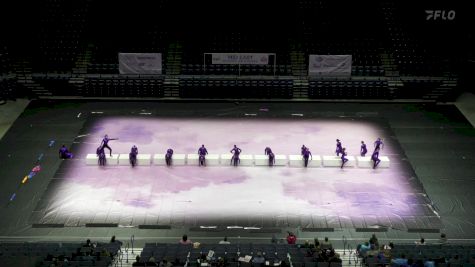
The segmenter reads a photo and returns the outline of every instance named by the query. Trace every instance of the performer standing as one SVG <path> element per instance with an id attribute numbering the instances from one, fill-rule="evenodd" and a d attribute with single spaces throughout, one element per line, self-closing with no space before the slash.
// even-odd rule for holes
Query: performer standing
<path id="1" fill-rule="evenodd" d="M 268 155 L 269 157 L 269 166 L 273 166 L 275 163 L 275 156 L 270 147 L 266 147 L 265 150 L 265 155 Z"/>
<path id="2" fill-rule="evenodd" d="M 341 167 L 342 169 L 344 165 L 348 160 L 345 156 L 347 155 L 346 150 L 346 148 L 342 148 L 341 152 L 339 153 L 341 153 L 341 157 L 342 163 Z"/>
<path id="3" fill-rule="evenodd" d="M 106 164 L 106 158 L 104 150 L 102 146 L 101 146 L 97 148 L 96 153 L 98 157 L 99 165 L 101 166 L 105 166 Z"/>
<path id="4" fill-rule="evenodd" d="M 362 157 L 366 157 L 365 156 L 367 152 L 367 148 L 365 143 L 363 142 L 365 141 L 361 141 L 361 145 L 360 154 Z"/>
<path id="5" fill-rule="evenodd" d="M 230 153 L 233 153 L 233 155 L 231 159 L 231 164 L 235 165 L 233 166 L 238 166 L 239 160 L 239 154 L 240 154 L 242 150 L 235 145 L 234 145 L 233 149 L 231 149 Z"/>
<path id="6" fill-rule="evenodd" d="M 306 167 L 308 166 L 308 162 L 309 158 L 310 157 L 312 161 L 313 157 L 309 149 L 310 148 L 305 148 L 305 151 L 303 152 L 304 166 Z"/>
<path id="7" fill-rule="evenodd" d="M 305 145 L 302 145 L 301 150 L 301 155 L 303 156 L 305 151 L 307 148 Z"/>
<path id="8" fill-rule="evenodd" d="M 112 149 L 109 147 L 108 142 L 112 140 L 119 140 L 116 138 L 109 138 L 107 134 L 106 134 L 103 139 L 101 143 L 101 147 L 104 148 L 110 149 L 109 150 L 110 152 L 110 156 L 112 156 Z"/>
<path id="9" fill-rule="evenodd" d="M 173 153 L 173 151 L 170 147 L 169 150 L 168 148 L 165 156 L 166 164 L 167 166 L 171 166 L 172 157 Z"/>
<path id="10" fill-rule="evenodd" d="M 379 158 L 379 149 L 380 151 L 379 147 L 377 150 L 376 148 L 371 157 L 371 158 L 374 163 L 373 165 L 373 169 L 375 169 L 379 164 L 381 160 Z"/>
<path id="11" fill-rule="evenodd" d="M 131 147 L 131 152 L 129 154 L 129 158 L 130 164 L 133 166 L 131 167 L 135 167 L 137 161 L 138 149 L 134 144 L 132 148 Z"/>
<path id="12" fill-rule="evenodd" d="M 66 148 L 64 144 L 63 144 L 61 148 L 59 150 L 59 157 L 62 159 L 69 159 L 73 158 L 73 154 Z"/>
<path id="13" fill-rule="evenodd" d="M 336 145 L 336 151 L 335 151 L 337 155 L 338 157 L 341 152 L 342 154 L 342 145 L 339 139 L 336 139 L 337 144 Z"/>
<path id="14" fill-rule="evenodd" d="M 375 151 L 378 150 L 382 150 L 384 148 L 384 144 L 381 138 L 378 138 L 374 143 Z"/>
<path id="15" fill-rule="evenodd" d="M 204 144 L 199 148 L 198 152 L 199 156 L 199 165 L 202 166 L 206 166 L 205 161 L 205 157 L 207 153 L 208 155 L 208 152 L 204 145 Z"/>

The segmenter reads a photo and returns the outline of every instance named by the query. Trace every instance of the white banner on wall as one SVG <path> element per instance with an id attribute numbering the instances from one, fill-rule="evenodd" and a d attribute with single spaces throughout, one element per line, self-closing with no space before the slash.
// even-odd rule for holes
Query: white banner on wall
<path id="1" fill-rule="evenodd" d="M 210 53 L 212 56 L 212 64 L 243 64 L 264 65 L 269 64 L 269 56 L 274 54 L 258 53 Z"/>
<path id="2" fill-rule="evenodd" d="M 309 55 L 309 75 L 351 75 L 352 55 Z"/>
<path id="3" fill-rule="evenodd" d="M 119 59 L 119 74 L 162 74 L 162 53 L 119 53 L 118 57 Z"/>

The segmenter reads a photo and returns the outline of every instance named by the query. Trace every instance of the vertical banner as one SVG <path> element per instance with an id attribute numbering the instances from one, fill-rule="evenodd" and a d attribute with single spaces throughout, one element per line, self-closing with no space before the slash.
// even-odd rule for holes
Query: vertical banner
<path id="1" fill-rule="evenodd" d="M 317 75 L 340 76 L 351 76 L 352 55 L 309 55 L 309 75 Z"/>
<path id="2" fill-rule="evenodd" d="M 119 74 L 162 74 L 162 53 L 119 53 L 118 57 L 119 61 Z"/>

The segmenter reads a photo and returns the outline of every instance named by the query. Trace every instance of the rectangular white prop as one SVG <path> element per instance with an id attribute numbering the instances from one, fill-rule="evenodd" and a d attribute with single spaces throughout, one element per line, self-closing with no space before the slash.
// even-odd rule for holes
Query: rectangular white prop
<path id="1" fill-rule="evenodd" d="M 228 153 L 230 154 L 221 154 L 220 157 L 220 165 L 227 166 L 231 166 L 232 164 L 231 162 L 232 154 Z"/>
<path id="2" fill-rule="evenodd" d="M 255 163 L 256 166 L 268 166 L 269 164 L 269 156 L 267 155 L 254 155 Z"/>
<path id="3" fill-rule="evenodd" d="M 199 164 L 199 155 L 197 154 L 187 154 L 187 165 L 193 165 L 198 166 Z"/>
<path id="4" fill-rule="evenodd" d="M 87 154 L 86 159 L 86 165 L 99 165 L 98 158 L 97 154 Z M 119 154 L 112 154 L 112 158 L 108 153 L 106 156 L 106 165 L 117 165 L 118 163 Z"/>
<path id="5" fill-rule="evenodd" d="M 275 155 L 275 161 L 274 165 L 277 166 L 286 166 L 288 162 L 287 157 L 286 155 Z"/>
<path id="6" fill-rule="evenodd" d="M 313 155 L 311 156 L 313 157 L 309 158 L 308 167 L 321 167 L 321 161 L 322 163 L 321 156 L 319 155 Z"/>
<path id="7" fill-rule="evenodd" d="M 369 157 L 357 157 L 358 165 L 359 168 L 373 168 L 374 164 L 374 163 L 371 159 L 371 157 L 367 156 Z M 382 156 L 378 158 L 382 161 L 378 164 L 377 168 L 389 168 L 390 164 L 390 162 L 389 158 L 385 156 Z"/>
<path id="8" fill-rule="evenodd" d="M 118 164 L 121 165 L 130 165 L 129 154 L 119 154 L 118 160 Z"/>
<path id="9" fill-rule="evenodd" d="M 340 167 L 342 162 L 341 157 L 337 156 L 323 156 L 323 166 L 326 167 Z M 348 162 L 345 163 L 344 167 L 351 167 L 355 166 L 355 161 L 356 161 L 354 156 L 347 156 Z"/>
<path id="10" fill-rule="evenodd" d="M 248 155 L 243 154 L 239 156 L 240 160 L 239 166 L 253 166 L 254 162 L 254 158 L 253 155 L 246 154 Z"/>
<path id="11" fill-rule="evenodd" d="M 390 161 L 388 157 L 386 156 L 380 156 L 379 158 L 381 161 L 378 166 L 377 168 L 389 168 L 390 166 Z"/>
<path id="12" fill-rule="evenodd" d="M 220 155 L 218 154 L 210 154 L 206 155 L 206 165 L 209 166 L 215 166 L 220 165 Z"/>
<path id="13" fill-rule="evenodd" d="M 185 165 L 186 159 L 186 155 L 184 154 L 173 154 L 172 159 L 172 165 L 174 166 L 181 165 Z"/>
<path id="14" fill-rule="evenodd" d="M 165 156 L 165 154 L 154 154 L 153 159 L 153 164 L 156 165 L 166 165 Z M 173 157 L 172 158 L 173 160 Z"/>
<path id="15" fill-rule="evenodd" d="M 303 157 L 300 155 L 289 155 L 289 166 L 292 167 L 302 167 L 304 166 Z"/>
<path id="16" fill-rule="evenodd" d="M 137 156 L 137 165 L 142 166 L 150 166 L 151 164 L 151 154 L 140 154 L 140 152 Z"/>

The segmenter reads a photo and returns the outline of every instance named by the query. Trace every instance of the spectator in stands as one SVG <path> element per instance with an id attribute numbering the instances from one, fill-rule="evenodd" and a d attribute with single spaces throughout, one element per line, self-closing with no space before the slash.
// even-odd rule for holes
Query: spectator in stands
<path id="1" fill-rule="evenodd" d="M 436 265 L 434 260 L 433 259 L 429 259 L 424 262 L 424 267 L 435 267 Z"/>
<path id="2" fill-rule="evenodd" d="M 253 257 L 252 262 L 254 264 L 261 264 L 265 263 L 265 259 L 264 256 L 263 256 L 261 251 L 259 251 L 255 254 L 257 255 Z"/>
<path id="3" fill-rule="evenodd" d="M 315 249 L 320 249 L 320 243 L 318 237 L 315 237 L 314 240 L 314 245 Z"/>
<path id="4" fill-rule="evenodd" d="M 139 255 L 137 255 L 136 258 L 135 262 L 131 265 L 134 266 L 145 266 L 145 264 L 139 261 L 141 260 L 141 259 Z"/>
<path id="5" fill-rule="evenodd" d="M 332 248 L 332 244 L 329 240 L 328 237 L 325 237 L 324 240 L 321 245 L 320 245 L 322 249 L 332 249 L 333 247 Z"/>
<path id="6" fill-rule="evenodd" d="M 342 261 L 340 257 L 340 254 L 338 253 L 334 253 L 333 257 L 330 258 L 329 261 L 330 262 L 342 263 Z"/>
<path id="7" fill-rule="evenodd" d="M 87 239 L 86 242 L 87 243 L 82 246 L 84 247 L 92 247 L 92 243 L 91 243 L 90 239 Z"/>
<path id="8" fill-rule="evenodd" d="M 187 234 L 183 235 L 181 240 L 179 242 L 180 244 L 187 245 L 192 243 L 192 241 L 188 239 L 187 235 L 185 235 Z"/>
<path id="9" fill-rule="evenodd" d="M 287 241 L 288 244 L 296 244 L 297 239 L 295 235 L 291 232 L 288 232 Z"/>
<path id="10" fill-rule="evenodd" d="M 219 244 L 231 244 L 227 239 L 226 235 L 223 239 L 224 240 L 219 241 Z"/>
<path id="11" fill-rule="evenodd" d="M 364 257 L 368 254 L 366 253 L 371 250 L 371 247 L 369 242 L 365 242 L 365 243 L 360 245 L 359 248 L 357 248 L 358 255 L 362 257 Z"/>
<path id="12" fill-rule="evenodd" d="M 73 158 L 73 154 L 70 152 L 69 151 L 64 144 L 63 144 L 61 148 L 59 150 L 59 155 L 60 159 L 69 159 Z"/>
<path id="13" fill-rule="evenodd" d="M 313 244 L 310 244 L 309 240 L 305 240 L 303 245 L 300 247 L 305 248 L 313 248 Z"/>
<path id="14" fill-rule="evenodd" d="M 132 148 L 131 147 L 131 152 L 129 154 L 129 158 L 130 164 L 133 166 L 131 167 L 135 167 L 137 161 L 138 149 L 134 144 Z"/>
<path id="15" fill-rule="evenodd" d="M 441 233 L 440 238 L 439 240 L 440 244 L 446 244 L 448 241 L 445 233 Z"/>
<path id="16" fill-rule="evenodd" d="M 279 239 L 277 238 L 275 234 L 273 234 L 271 239 L 271 243 L 275 244 L 279 243 Z"/>
<path id="17" fill-rule="evenodd" d="M 372 234 L 371 238 L 369 240 L 369 244 L 375 246 L 373 247 L 377 249 L 379 247 L 379 243 L 377 238 L 375 234 Z"/>
<path id="18" fill-rule="evenodd" d="M 392 259 L 391 262 L 393 266 L 407 266 L 407 260 L 405 256 L 405 254 L 401 254 L 401 256 L 397 258 Z"/>
<path id="19" fill-rule="evenodd" d="M 156 262 L 156 260 L 154 256 L 153 255 L 151 256 L 150 257 L 147 263 L 146 262 L 146 266 L 158 266 Z"/>
<path id="20" fill-rule="evenodd" d="M 111 238 L 110 243 L 116 243 L 120 245 L 121 247 L 122 245 L 124 243 L 118 240 L 116 240 L 116 236 L 114 234 Z"/>
<path id="21" fill-rule="evenodd" d="M 365 143 L 363 142 L 365 141 L 361 141 L 361 145 L 360 154 L 362 157 L 366 157 L 365 156 L 367 152 L 367 148 Z"/>
<path id="22" fill-rule="evenodd" d="M 425 240 L 426 239 L 422 238 L 418 241 L 415 241 L 415 244 L 418 245 L 426 245 Z"/>

